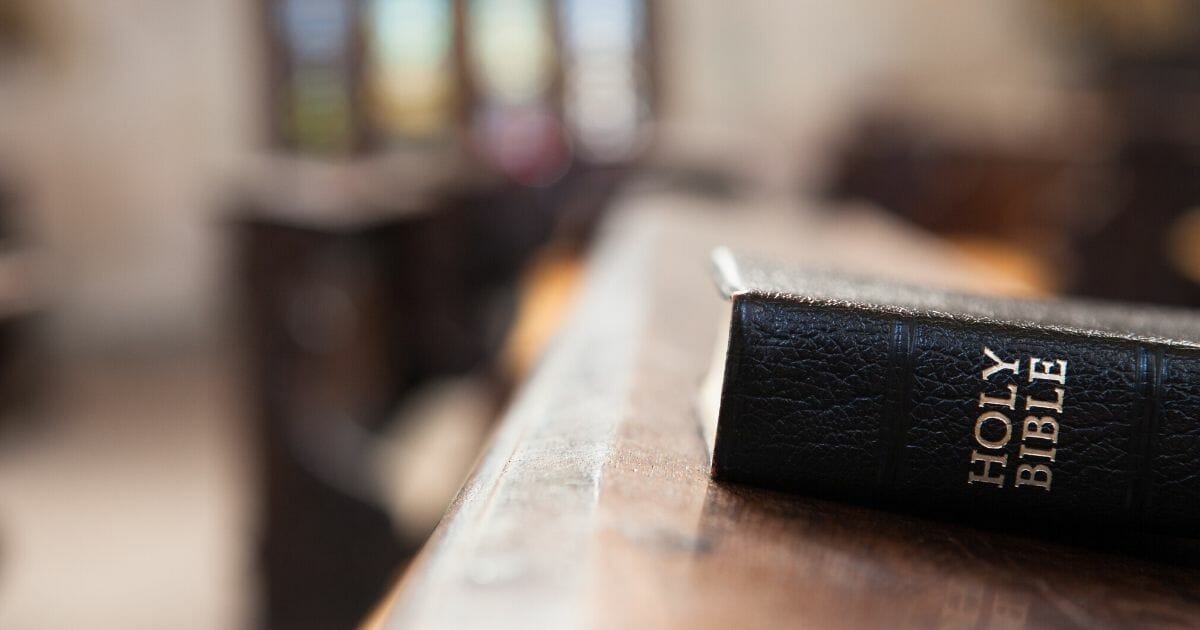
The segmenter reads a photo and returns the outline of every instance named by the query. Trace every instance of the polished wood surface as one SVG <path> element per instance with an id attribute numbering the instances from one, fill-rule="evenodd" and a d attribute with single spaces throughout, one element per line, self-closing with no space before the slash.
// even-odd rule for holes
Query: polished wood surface
<path id="1" fill-rule="evenodd" d="M 1081 545 L 1066 531 L 1062 540 L 1052 541 L 712 482 L 695 412 L 696 390 L 710 359 L 722 308 L 706 268 L 706 250 L 717 243 L 741 244 L 807 261 L 962 288 L 1020 292 L 1020 286 L 963 262 L 934 242 L 865 213 L 818 214 L 766 207 L 721 213 L 719 203 L 659 195 L 630 200 L 600 246 L 574 317 L 517 400 L 438 531 L 368 625 L 381 628 L 689 628 L 1001 628 L 1194 627 L 1200 624 L 1200 564 L 1190 542 L 1150 541 Z"/>

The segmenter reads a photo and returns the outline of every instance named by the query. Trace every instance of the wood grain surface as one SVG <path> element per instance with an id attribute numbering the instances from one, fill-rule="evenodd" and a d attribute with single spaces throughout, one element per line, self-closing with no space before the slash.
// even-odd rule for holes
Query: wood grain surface
<path id="1" fill-rule="evenodd" d="M 933 240 L 904 230 L 870 212 L 809 213 L 765 202 L 727 210 L 725 204 L 662 194 L 627 199 L 592 259 L 587 283 L 572 319 L 514 405 L 439 529 L 368 626 L 383 628 L 885 628 L 1200 627 L 1200 556 L 1191 543 L 1167 540 L 1076 541 L 1071 531 L 1052 541 L 712 482 L 694 407 L 698 385 L 709 363 L 723 304 L 711 282 L 706 252 L 719 243 L 818 264 L 979 291 L 1020 293 L 1021 286 L 956 258 Z"/>

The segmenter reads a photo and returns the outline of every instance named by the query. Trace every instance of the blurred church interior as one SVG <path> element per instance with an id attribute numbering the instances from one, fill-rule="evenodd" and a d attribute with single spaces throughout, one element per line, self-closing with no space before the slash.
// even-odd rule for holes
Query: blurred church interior
<path id="1" fill-rule="evenodd" d="M 764 202 L 789 212 L 822 214 L 868 207 L 933 236 L 1035 295 L 1063 294 L 1200 306 L 1200 6 L 1180 0 L 979 3 L 749 0 L 214 0 L 164 3 L 145 0 L 6 0 L 0 4 L 0 628 L 329 628 L 353 626 L 378 603 L 436 525 L 508 400 L 552 341 L 608 217 L 646 193 L 703 196 L 735 215 Z"/>

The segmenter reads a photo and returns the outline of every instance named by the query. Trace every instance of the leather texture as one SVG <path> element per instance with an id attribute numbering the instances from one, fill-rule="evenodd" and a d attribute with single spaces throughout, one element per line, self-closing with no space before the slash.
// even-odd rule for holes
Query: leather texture
<path id="1" fill-rule="evenodd" d="M 712 471 L 717 478 L 829 498 L 961 516 L 986 522 L 1016 521 L 1041 530 L 1063 522 L 1079 526 L 1123 526 L 1187 536 L 1200 534 L 1200 352 L 1190 342 L 1155 333 L 1153 313 L 1127 313 L 1143 327 L 1136 335 L 1038 323 L 1038 317 L 1064 302 L 1037 303 L 1021 317 L 1020 303 L 1008 304 L 1004 320 L 938 309 L 890 308 L 883 292 L 861 302 L 823 293 L 786 292 L 735 290 Z M 1012 484 L 1019 463 L 1046 463 L 1044 459 L 1020 456 L 1021 445 L 1047 447 L 1047 440 L 1022 442 L 1023 419 L 1037 411 L 1023 409 L 1027 397 L 1054 401 L 1056 386 L 1064 389 L 1062 413 L 1046 412 L 1059 422 L 1050 489 Z M 975 430 L 979 415 L 993 408 L 1011 417 L 1011 437 L 1003 443 L 1004 486 L 967 481 L 982 466 L 971 461 L 972 451 L 981 449 Z M 1029 378 L 1029 358 L 1067 361 L 1066 383 Z M 995 363 L 984 354 L 985 346 L 1004 360 L 1019 360 L 1020 370 L 983 379 L 981 373 Z M 1005 397 L 1009 383 L 1019 387 L 1014 409 L 981 406 L 980 395 Z M 998 422 L 983 423 L 982 438 L 997 443 L 1005 436 Z M 1185 330 L 1193 316 L 1178 310 L 1165 330 Z M 931 295 L 931 303 L 948 304 L 944 296 Z M 855 281 L 842 279 L 832 283 L 853 287 Z M 813 286 L 813 280 L 799 279 L 796 286 Z M 921 291 L 906 287 L 910 298 Z"/>

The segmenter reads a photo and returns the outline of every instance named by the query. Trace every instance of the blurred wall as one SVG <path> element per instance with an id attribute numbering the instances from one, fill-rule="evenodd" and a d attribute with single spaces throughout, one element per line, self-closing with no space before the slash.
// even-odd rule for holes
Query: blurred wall
<path id="1" fill-rule="evenodd" d="M 131 342 L 174 343 L 206 337 L 212 330 L 220 252 L 216 217 L 224 181 L 253 142 L 255 56 L 249 48 L 253 4 L 244 0 L 165 2 L 153 0 L 30 0 L 38 18 L 37 56 L 6 70 L 0 81 L 0 175 L 14 173 L 31 212 L 24 227 L 46 248 L 54 338 L 66 344 L 130 346 Z"/>
<path id="2" fill-rule="evenodd" d="M 887 94 L 898 106 L 923 112 L 941 125 L 967 128 L 967 132 L 1011 140 L 1051 124 L 1059 108 L 1054 88 L 1069 72 L 1049 44 L 1054 27 L 1036 2 L 953 2 L 942 0 L 907 0 L 903 2 L 788 0 L 744 0 L 737 2 L 663 0 L 661 43 L 667 138 L 694 154 L 729 155 L 747 164 L 770 185 L 791 187 L 818 173 L 821 151 L 870 100 Z"/>
<path id="3" fill-rule="evenodd" d="M 0 168 L 25 176 L 32 210 L 28 228 L 49 250 L 56 309 L 55 337 L 69 344 L 175 343 L 211 334 L 221 302 L 220 197 L 242 160 L 259 141 L 259 53 L 255 41 L 254 3 L 247 0 L 26 0 L 42 14 L 49 54 L 31 68 L 4 71 L 0 86 Z M 1032 1 L 976 3 L 917 0 L 905 2 L 786 0 L 661 0 L 657 14 L 662 92 L 660 136 L 669 151 L 734 163 L 768 186 L 790 188 L 819 170 L 820 150 L 869 96 L 890 88 L 944 122 L 1019 136 L 1019 129 L 1046 125 L 1055 104 L 1046 87 L 1059 79 L 1064 70 L 1050 61 L 1045 35 L 1029 21 L 1038 6 Z"/>

